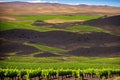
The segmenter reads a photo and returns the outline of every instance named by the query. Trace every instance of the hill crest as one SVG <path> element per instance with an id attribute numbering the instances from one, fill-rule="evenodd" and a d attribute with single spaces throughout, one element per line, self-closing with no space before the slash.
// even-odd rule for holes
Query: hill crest
<path id="1" fill-rule="evenodd" d="M 77 14 L 99 14 L 99 15 L 103 14 L 116 15 L 120 14 L 120 7 L 115 7 L 103 5 L 104 6 L 100 5 L 88 5 L 84 4 L 76 5 L 65 4 L 55 3 L 36 3 L 20 2 L 0 2 L 0 10 L 1 10 L 0 14 L 5 14 L 20 15 L 29 15 L 33 14 L 31 15 L 44 14 L 74 14 L 72 13 Z"/>

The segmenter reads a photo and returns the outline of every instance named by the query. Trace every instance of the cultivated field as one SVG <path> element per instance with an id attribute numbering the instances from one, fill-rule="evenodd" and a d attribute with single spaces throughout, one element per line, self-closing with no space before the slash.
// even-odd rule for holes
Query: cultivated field
<path id="1" fill-rule="evenodd" d="M 0 64 L 1 70 L 0 69 L 1 76 L 1 80 L 4 79 L 6 80 L 11 78 L 15 80 L 22 79 L 28 80 L 30 79 L 35 80 L 33 79 L 42 80 L 67 80 L 85 80 L 83 79 L 92 80 L 97 80 L 101 79 L 103 80 L 107 79 L 114 80 L 119 80 L 120 70 L 119 65 L 120 67 L 119 62 L 120 58 L 108 58 L 90 57 L 92 58 L 86 57 L 54 57 L 44 58 L 26 57 L 21 57 L 13 56 L 15 57 L 10 57 L 3 61 L 0 61 L 1 66 Z"/>

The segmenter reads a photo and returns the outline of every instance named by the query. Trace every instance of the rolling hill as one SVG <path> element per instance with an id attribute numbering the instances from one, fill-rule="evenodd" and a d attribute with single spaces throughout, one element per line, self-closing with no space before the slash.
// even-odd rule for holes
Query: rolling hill
<path id="1" fill-rule="evenodd" d="M 89 14 L 93 15 L 95 14 L 102 15 L 100 14 L 115 15 L 120 14 L 120 9 L 119 7 L 103 6 L 87 5 L 83 4 L 79 5 L 70 5 L 66 4 L 52 3 L 35 3 L 19 2 L 1 2 L 0 5 L 0 10 L 1 10 L 0 14 L 3 15 L 7 14 L 10 15 L 31 15 L 46 14 L 74 14 L 72 13 L 77 14 Z"/>

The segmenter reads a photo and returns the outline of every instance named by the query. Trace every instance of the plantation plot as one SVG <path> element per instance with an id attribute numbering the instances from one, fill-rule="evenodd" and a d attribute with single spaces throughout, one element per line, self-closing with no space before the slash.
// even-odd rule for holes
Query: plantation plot
<path id="1" fill-rule="evenodd" d="M 106 58 L 84 57 L 53 57 L 49 58 L 47 57 L 43 58 L 27 57 L 20 57 L 14 56 L 16 57 L 9 57 L 6 59 L 2 61 L 0 61 L 0 76 L 1 80 L 5 79 L 6 80 L 12 78 L 10 79 L 19 80 L 19 79 L 26 80 L 61 80 L 82 80 L 86 79 L 91 80 L 89 79 L 96 80 L 103 79 L 105 78 L 106 80 L 109 79 L 113 80 L 118 77 L 119 79 L 120 73 L 120 68 L 119 62 L 120 58 Z M 34 64 L 33 62 L 34 60 Z"/>
<path id="2" fill-rule="evenodd" d="M 32 57 L 25 57 L 21 56 L 23 57 L 13 56 L 15 57 L 9 57 L 2 61 L 0 61 L 0 68 L 5 69 L 9 68 L 14 69 L 14 68 L 19 69 L 34 69 L 38 68 L 45 69 L 62 69 L 60 68 L 67 69 L 84 69 L 93 68 L 97 69 L 108 68 L 118 68 L 120 67 L 119 62 L 120 58 L 119 57 L 117 58 L 107 58 L 91 57 L 92 58 L 86 57 L 72 57 L 74 56 L 68 57 L 63 57 L 65 56 L 61 57 L 63 56 L 59 57 L 44 57 L 40 58 Z M 33 62 L 34 60 L 34 64 Z"/>
<path id="3" fill-rule="evenodd" d="M 29 80 L 33 79 L 34 80 L 34 79 L 41 80 L 66 80 L 66 79 L 68 80 L 72 78 L 72 80 L 76 79 L 79 80 L 90 79 L 94 80 L 94 79 L 96 80 L 105 78 L 106 79 L 110 79 L 115 77 L 120 76 L 120 69 L 90 69 L 82 70 L 78 69 L 80 70 L 63 69 L 54 70 L 52 69 L 45 70 L 43 69 L 44 70 L 40 69 L 32 70 L 24 69 L 20 70 L 16 69 L 1 69 L 0 72 L 1 76 L 0 74 L 1 80 L 6 79 L 10 79 L 10 78 L 14 80 L 24 79 Z"/>

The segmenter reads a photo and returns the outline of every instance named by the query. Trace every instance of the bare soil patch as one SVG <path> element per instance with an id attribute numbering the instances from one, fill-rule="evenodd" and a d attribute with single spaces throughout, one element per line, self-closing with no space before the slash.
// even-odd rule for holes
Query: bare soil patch
<path id="1" fill-rule="evenodd" d="M 3 56 L 9 56 L 9 53 L 16 53 L 16 55 L 23 55 L 32 54 L 32 53 L 40 51 L 40 50 L 37 49 L 33 47 L 24 45 L 20 43 L 16 43 L 8 41 L 5 41 L 1 39 L 0 42 L 1 43 L 0 48 L 0 54 L 1 58 Z"/>
<path id="2" fill-rule="evenodd" d="M 114 33 L 115 34 L 116 34 L 120 35 L 120 15 L 115 16 L 109 17 L 108 17 L 96 19 L 84 22 L 83 25 L 87 25 L 99 27 L 105 29 L 106 29 Z"/>
<path id="3" fill-rule="evenodd" d="M 7 16 L 0 16 L 0 21 L 4 21 L 2 20 L 9 21 L 16 21 L 17 19 L 13 17 Z"/>
<path id="4" fill-rule="evenodd" d="M 41 43 L 46 45 L 55 46 L 56 44 L 56 47 L 65 46 L 72 44 L 79 44 L 77 45 L 84 44 L 95 44 L 97 45 L 107 43 L 116 42 L 120 42 L 120 36 L 117 36 L 106 33 L 101 33 L 97 32 L 89 33 L 82 34 L 69 32 L 59 31 L 53 31 L 43 32 L 39 32 L 31 30 L 19 29 L 15 29 L 13 30 L 1 31 L 0 37 L 2 38 L 6 38 L 12 40 L 18 40 L 26 42 L 39 43 Z"/>
<path id="5" fill-rule="evenodd" d="M 20 29 L 14 29 L 16 30 L 1 31 L 0 37 L 3 38 L 10 40 L 20 41 L 23 42 L 34 43 L 46 45 L 54 47 L 56 47 L 70 50 L 70 52 L 63 54 L 67 54 L 78 56 L 104 56 L 108 55 L 109 56 L 113 55 L 116 56 L 120 55 L 119 45 L 117 46 L 112 46 L 112 45 L 108 47 L 103 44 L 115 43 L 118 44 L 120 43 L 120 36 L 117 36 L 106 33 L 101 33 L 97 32 L 89 33 L 82 34 L 69 32 L 60 31 L 56 31 L 40 32 L 30 30 Z M 10 46 L 6 46 L 3 50 L 7 49 L 6 47 L 10 47 L 11 49 L 11 46 L 15 48 L 15 51 L 17 46 L 20 46 L 19 50 L 23 50 L 27 51 L 32 50 L 34 52 L 39 50 L 34 50 L 29 47 L 30 48 L 21 48 L 21 45 L 19 44 L 11 44 Z M 28 52 L 29 54 L 33 52 Z M 89 48 L 84 48 L 87 47 Z M 45 54 L 41 55 L 42 56 Z M 102 44 L 102 48 L 101 46 Z M 27 54 L 26 52 L 25 54 Z M 46 54 L 45 56 L 47 56 Z"/>
<path id="6" fill-rule="evenodd" d="M 120 55 L 120 46 L 114 46 L 110 47 L 97 47 L 83 48 L 79 48 L 75 50 L 69 51 L 71 52 L 65 53 L 68 54 L 78 56 L 86 56 L 91 57 L 89 56 L 95 57 L 99 56 L 100 57 L 109 57 L 107 56 L 111 57 L 109 56 L 113 57 L 116 56 L 114 57 L 119 57 Z"/>
<path id="7" fill-rule="evenodd" d="M 75 13 L 81 14 L 79 13 L 83 14 L 81 13 L 86 14 L 84 13 L 89 14 L 93 14 L 102 15 L 106 14 L 113 15 L 120 14 L 120 9 L 119 7 L 103 6 L 85 5 L 69 5 L 65 4 L 51 3 L 35 3 L 19 2 L 18 2 L 2 3 L 4 2 L 0 3 L 0 8 L 1 10 L 0 14 L 5 15 L 7 14 L 12 15 L 33 15 L 48 14 L 77 14 Z"/>
<path id="8" fill-rule="evenodd" d="M 33 23 L 32 24 L 32 25 L 40 27 L 41 26 L 51 27 L 56 28 L 62 29 L 66 29 L 72 26 L 77 26 L 82 24 L 82 21 L 74 21 L 68 22 L 70 21 L 66 22 L 61 23 L 63 22 L 59 23 L 61 22 L 56 22 L 52 23 L 54 22 L 41 21 L 38 20 Z"/>
<path id="9" fill-rule="evenodd" d="M 34 55 L 36 57 L 55 57 L 60 56 L 49 52 L 45 52 L 40 54 Z"/>
<path id="10" fill-rule="evenodd" d="M 56 19 L 46 20 L 43 22 L 49 23 L 53 23 L 54 24 L 59 23 L 72 22 L 83 22 L 85 20 L 65 20 L 54 18 Z"/>

